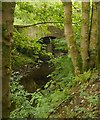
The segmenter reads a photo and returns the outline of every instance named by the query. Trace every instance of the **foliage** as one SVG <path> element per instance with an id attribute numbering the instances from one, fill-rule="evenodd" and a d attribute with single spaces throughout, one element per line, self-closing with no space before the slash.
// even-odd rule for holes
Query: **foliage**
<path id="1" fill-rule="evenodd" d="M 58 38 L 60 39 L 57 38 L 53 40 L 51 40 L 51 43 L 55 46 L 55 50 L 59 50 L 61 52 L 66 52 L 66 54 L 68 50 L 67 45 L 65 38 Z"/>
<path id="2" fill-rule="evenodd" d="M 20 24 L 24 25 L 37 23 L 42 22 L 46 22 L 58 21 L 63 22 L 63 6 L 61 2 L 54 3 L 52 2 L 32 2 L 34 3 L 26 2 L 18 2 L 16 6 L 14 19 L 14 24 Z M 15 29 L 13 40 L 14 38 L 14 43 L 16 47 L 17 50 L 22 53 L 30 57 L 33 57 L 33 60 L 35 60 L 39 59 L 39 56 L 37 55 L 41 54 L 41 56 L 45 56 L 52 58 L 52 55 L 50 53 L 46 53 L 46 51 L 45 50 L 41 51 L 42 47 L 43 49 L 43 44 L 41 45 L 37 39 L 37 38 L 33 40 L 33 39 L 27 36 L 27 30 L 22 30 L 24 31 L 19 32 L 16 30 Z M 75 38 L 78 43 L 81 41 L 79 41 L 80 37 L 79 35 L 80 31 L 80 23 L 82 23 L 78 20 L 81 18 L 81 15 L 76 13 L 81 13 L 80 3 L 76 2 L 74 3 L 73 4 L 73 26 L 75 33 L 76 38 Z M 68 48 L 66 46 L 66 42 L 65 40 L 57 39 L 54 41 L 52 41 L 55 46 L 55 50 L 62 52 L 68 51 Z M 46 23 L 45 25 L 39 26 L 41 30 L 47 32 Z M 63 28 L 63 23 L 55 23 L 57 24 L 52 24 L 58 27 Z M 43 7 L 40 7 L 41 6 Z"/>
<path id="3" fill-rule="evenodd" d="M 12 103 L 15 103 L 15 109 L 10 113 L 10 117 L 13 118 L 22 118 L 24 117 L 29 118 L 27 117 L 34 118 L 48 118 L 51 112 L 54 112 L 62 102 L 62 101 L 66 101 L 73 100 L 78 102 L 74 97 L 76 96 L 82 98 L 86 98 L 84 99 L 88 101 L 87 102 L 83 104 L 88 104 L 87 108 L 84 106 L 82 106 L 83 100 L 80 101 L 82 105 L 73 103 L 73 107 L 74 111 L 69 111 L 69 114 L 68 111 L 69 108 L 67 108 L 67 113 L 68 117 L 80 116 L 82 113 L 82 118 L 95 118 L 95 113 L 91 111 L 93 109 L 95 108 L 93 107 L 98 105 L 98 95 L 94 95 L 87 93 L 90 91 L 85 91 L 89 83 L 86 80 L 85 82 L 85 78 L 88 79 L 89 77 L 90 72 L 87 72 L 78 76 L 78 81 L 79 83 L 79 77 L 81 82 L 82 78 L 83 79 L 82 83 L 80 85 L 80 90 L 77 86 L 80 84 L 76 83 L 76 87 L 73 85 L 73 84 L 77 77 L 73 78 L 69 76 L 69 80 L 67 77 L 66 82 L 65 82 L 63 78 L 62 81 L 50 80 L 52 81 L 47 82 L 46 86 L 45 84 L 43 91 L 42 89 L 38 89 L 33 93 L 27 93 L 19 83 L 22 76 L 21 77 L 18 72 L 12 74 L 11 83 L 11 97 Z M 78 96 L 74 94 L 74 96 L 69 92 L 72 88 L 72 90 L 74 89 L 76 88 L 77 88 L 77 89 L 80 94 Z M 29 96 L 31 96 L 30 100 L 29 97 Z M 70 107 L 69 104 L 68 107 Z M 72 87 L 70 87 L 71 85 Z"/>
<path id="4" fill-rule="evenodd" d="M 69 94 L 68 96 L 67 92 L 63 91 L 59 91 L 59 89 L 55 88 L 57 89 L 53 90 L 46 89 L 40 93 L 41 92 L 35 93 L 34 92 L 32 99 L 31 100 L 32 104 L 34 100 L 36 105 L 37 103 L 37 107 L 35 109 L 34 113 L 36 118 L 47 118 L 49 114 L 50 113 L 54 111 L 55 107 L 59 105 L 60 104 L 62 100 L 67 99 L 69 99 Z"/>
<path id="5" fill-rule="evenodd" d="M 12 97 L 12 101 L 16 103 L 17 105 L 18 100 L 21 99 L 20 97 L 23 97 L 23 93 L 25 96 L 24 103 L 22 104 L 21 102 L 23 101 L 19 101 L 20 103 L 19 102 L 20 106 L 16 105 L 16 109 L 15 110 L 11 112 L 11 117 L 15 116 L 15 117 L 27 116 L 27 117 L 32 115 L 30 115 L 32 113 L 35 118 L 47 118 L 50 113 L 64 100 L 70 99 L 70 95 L 67 92 L 66 86 L 67 88 L 69 81 L 70 83 L 73 75 L 72 73 L 73 69 L 73 67 L 71 61 L 71 59 L 66 55 L 63 56 L 54 58 L 52 58 L 49 62 L 54 64 L 55 68 L 55 70 L 52 74 L 47 77 L 50 77 L 51 75 L 51 81 L 50 81 L 44 86 L 44 90 L 39 89 L 35 92 L 31 94 L 32 96 L 32 98 L 28 101 L 27 101 L 27 96 L 28 96 L 26 92 L 24 90 L 24 92 L 18 87 L 17 86 L 21 86 L 20 85 L 18 81 L 18 75 L 17 77 L 15 73 L 12 77 L 12 78 L 14 82 L 12 82 L 11 87 L 12 91 L 11 92 Z M 59 49 L 63 51 L 67 49 L 67 47 L 65 46 L 63 46 L 65 41 L 63 38 L 60 43 L 58 42 L 60 41 L 56 39 L 54 42 L 55 46 L 56 51 L 57 50 Z M 27 106 L 22 105 L 27 103 L 28 102 L 30 102 L 27 105 L 29 106 L 29 110 L 28 111 Z M 16 95 L 17 94 L 21 95 L 20 96 L 19 99 Z M 61 44 L 61 47 L 59 48 L 56 47 L 60 46 L 58 45 Z M 30 111 L 31 106 L 32 107 L 32 111 L 30 112 Z M 19 112 L 18 116 L 17 116 L 17 112 Z M 66 68 L 65 70 L 65 66 L 66 64 Z M 18 89 L 16 92 L 16 88 Z M 29 114 L 28 112 L 29 112 L 31 113 Z M 16 86 L 13 85 L 18 85 Z M 58 46 L 56 46 L 57 44 Z M 26 111 L 24 110 L 26 109 Z"/>
<path id="6" fill-rule="evenodd" d="M 45 86 L 45 90 L 41 90 L 39 89 L 35 92 L 34 93 L 30 93 L 30 94 L 25 91 L 23 87 L 19 84 L 20 82 L 20 80 L 22 76 L 18 75 L 20 74 L 16 72 L 17 73 L 12 73 L 10 88 L 11 90 L 11 99 L 12 105 L 14 102 L 15 106 L 15 109 L 10 113 L 10 117 L 13 118 L 18 118 L 29 117 L 33 118 L 31 117 L 40 118 L 47 118 L 50 112 L 54 111 L 55 107 L 57 107 L 65 98 L 66 100 L 70 98 L 70 95 L 68 95 L 67 91 L 63 89 L 64 90 L 59 90 L 61 89 L 57 86 L 58 85 L 54 86 L 52 80 L 49 84 L 51 85 L 48 87 L 47 87 L 48 85 Z M 28 96 L 31 95 L 32 95 L 32 96 L 31 100 L 28 100 Z"/>
<path id="7" fill-rule="evenodd" d="M 19 52 L 15 49 L 13 49 L 12 52 L 12 61 L 11 66 L 12 64 L 12 69 L 15 70 L 21 67 L 22 66 L 28 65 L 31 64 L 35 64 L 34 60 L 36 59 L 34 59 L 29 57 Z"/>
<path id="8" fill-rule="evenodd" d="M 79 105 L 75 106 L 75 110 L 77 114 L 77 115 L 81 115 L 82 118 L 91 118 L 89 119 L 94 118 L 96 117 L 96 113 L 95 115 L 98 104 L 98 102 L 99 98 L 98 100 L 98 95 L 92 95 L 88 94 L 85 90 L 83 97 L 87 100 L 87 103 L 84 103 L 87 104 L 87 108 L 85 105 L 83 106 L 77 106 Z M 82 97 L 82 96 L 81 95 L 81 97 Z M 84 100 L 83 99 L 83 101 L 84 101 Z"/>
<path id="9" fill-rule="evenodd" d="M 41 42 L 43 40 L 34 39 L 31 37 L 30 37 L 26 34 L 27 32 L 27 30 L 19 31 L 15 30 L 13 34 L 13 38 L 14 40 L 12 50 L 12 64 L 13 68 L 16 67 L 16 68 L 27 64 L 34 64 L 36 62 L 40 62 L 38 63 L 42 62 L 43 57 L 45 58 L 43 59 L 53 58 L 53 56 L 51 52 L 47 52 L 46 49 L 46 44 L 45 44 Z"/>
<path id="10" fill-rule="evenodd" d="M 55 71 L 51 73 L 53 74 L 49 75 L 50 77 L 51 75 L 51 79 L 52 77 L 55 81 L 62 82 L 65 87 L 68 83 L 68 81 L 69 83 L 73 76 L 73 66 L 71 60 L 69 56 L 65 55 L 66 56 L 61 56 L 53 59 L 49 61 L 53 62 L 53 63 L 55 67 Z"/>
<path id="11" fill-rule="evenodd" d="M 27 36 L 29 35 L 27 35 L 25 30 L 24 29 L 21 33 L 16 30 L 14 33 L 13 37 L 14 41 L 14 44 L 18 51 L 23 53 L 24 54 L 28 55 L 30 57 L 34 57 L 34 55 L 38 54 L 41 50 L 42 45 L 37 41 L 39 40 L 35 40 L 30 37 Z"/>
<path id="12" fill-rule="evenodd" d="M 34 3 L 26 2 L 18 2 L 16 6 L 15 13 L 15 24 L 32 24 L 42 22 L 44 22 L 49 21 L 47 22 L 53 21 L 51 22 L 58 21 L 63 22 L 63 7 L 61 3 L 62 2 L 55 2 L 57 3 L 49 2 L 42 2 L 38 1 L 40 2 L 32 2 Z M 58 27 L 62 26 L 62 23 L 58 23 L 57 26 L 60 26 Z M 55 14 L 52 14 L 53 13 Z"/>
<path id="13" fill-rule="evenodd" d="M 89 71 L 82 73 L 84 74 L 80 74 L 77 76 L 75 76 L 75 78 L 73 82 L 73 85 L 76 85 L 78 83 L 83 83 L 89 80 L 91 76 L 91 71 L 89 69 Z"/>
<path id="14" fill-rule="evenodd" d="M 23 76 L 20 76 L 18 72 L 14 72 L 13 74 L 12 72 L 12 75 L 10 83 L 10 88 L 11 100 L 11 104 L 14 104 L 14 106 L 11 106 L 16 108 L 10 113 L 10 117 L 13 118 L 25 118 L 30 116 L 33 117 L 33 114 L 34 108 L 33 108 L 28 100 L 28 96 L 31 95 L 25 91 L 22 85 L 19 84 L 20 80 L 22 77 Z"/>
<path id="15" fill-rule="evenodd" d="M 39 55 L 44 56 L 49 56 L 51 60 L 47 62 L 54 64 L 55 70 L 49 75 L 48 76 L 51 80 L 47 82 L 43 89 L 38 89 L 33 93 L 27 93 L 24 89 L 22 85 L 20 85 L 20 81 L 23 76 L 22 75 L 21 77 L 19 73 L 12 73 L 11 81 L 10 82 L 11 104 L 14 104 L 14 109 L 10 114 L 10 118 L 48 118 L 48 117 L 52 111 L 53 113 L 57 107 L 64 101 L 71 100 L 76 95 L 68 94 L 72 87 L 72 89 L 77 89 L 73 87 L 75 87 L 80 86 L 79 95 L 79 97 L 83 97 L 86 96 L 86 100 L 92 105 L 97 105 L 98 101 L 98 96 L 96 95 L 90 95 L 86 92 L 84 92 L 86 86 L 84 86 L 85 82 L 87 84 L 90 79 L 92 75 L 92 73 L 90 70 L 79 75 L 74 77 L 74 70 L 70 56 L 68 54 L 68 48 L 66 44 L 66 42 L 64 38 L 60 39 L 55 39 L 50 42 L 54 45 L 54 51 L 59 55 L 57 56 L 54 55 L 50 52 L 46 53 L 46 46 L 45 44 L 41 44 L 41 42 L 36 39 L 33 40 L 32 38 L 28 37 L 26 33 L 28 31 L 21 31 L 21 33 L 16 30 L 15 29 L 14 36 L 14 47 L 12 51 L 13 59 L 12 64 L 18 66 L 24 65 L 28 63 L 30 63 L 34 64 L 37 59 L 40 61 Z M 19 2 L 16 7 L 15 14 L 15 24 L 32 24 L 40 22 L 51 21 L 63 21 L 63 8 L 61 4 L 62 3 L 42 3 L 44 2 L 36 3 L 25 2 L 23 3 Z M 81 21 L 79 21 L 81 17 L 80 12 L 81 14 L 80 3 L 74 3 L 73 6 L 73 27 L 75 35 L 75 39 L 79 45 L 80 41 L 79 40 L 80 38 L 80 27 Z M 92 113 L 92 112 L 81 106 L 80 106 L 73 104 L 75 112 L 70 111 L 67 111 L 70 117 L 72 117 L 78 114 L 84 113 L 83 117 L 94 117 Z M 56 26 L 62 28 L 64 24 L 60 23 L 57 23 Z"/>
<path id="16" fill-rule="evenodd" d="M 80 41 L 81 35 L 80 37 L 81 29 L 81 12 L 82 14 L 81 6 L 81 2 L 74 2 L 73 4 L 72 13 L 73 11 L 72 17 L 73 27 L 75 40 L 79 46 L 80 43 Z"/>
<path id="17" fill-rule="evenodd" d="M 90 95 L 92 96 L 88 96 L 87 99 L 91 104 L 98 105 L 99 96 L 97 95 Z"/>

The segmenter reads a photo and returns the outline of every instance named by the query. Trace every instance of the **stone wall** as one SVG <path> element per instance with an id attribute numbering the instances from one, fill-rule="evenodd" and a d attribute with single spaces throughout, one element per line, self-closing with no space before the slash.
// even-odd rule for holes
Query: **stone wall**
<path id="1" fill-rule="evenodd" d="M 19 29 L 28 31 L 27 32 L 27 34 L 28 36 L 33 38 L 34 39 L 40 39 L 47 36 L 51 36 L 57 38 L 63 38 L 64 36 L 64 30 L 60 30 L 60 29 L 54 26 L 48 25 L 50 26 L 48 26 L 44 28 L 41 26 L 34 26 L 22 28 L 19 28 Z M 45 30 L 45 28 L 46 28 L 46 29 Z"/>

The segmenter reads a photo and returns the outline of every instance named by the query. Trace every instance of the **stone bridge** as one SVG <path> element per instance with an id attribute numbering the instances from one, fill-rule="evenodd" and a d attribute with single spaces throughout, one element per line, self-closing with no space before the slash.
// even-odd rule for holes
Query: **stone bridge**
<path id="1" fill-rule="evenodd" d="M 32 37 L 34 39 L 39 39 L 47 37 L 45 38 L 50 37 L 52 38 L 50 39 L 55 38 L 63 38 L 64 36 L 64 30 L 62 30 L 54 26 L 50 25 L 49 24 L 46 28 L 46 29 L 41 26 L 35 26 L 23 27 L 25 26 L 21 27 L 18 27 L 18 29 L 22 31 L 23 30 L 25 30 L 27 35 L 30 37 Z"/>
<path id="2" fill-rule="evenodd" d="M 51 79 L 47 77 L 53 70 L 54 72 L 54 66 L 53 66 L 46 62 L 47 60 L 47 59 L 44 55 L 42 59 L 43 63 L 36 68 L 36 66 L 32 65 L 34 66 L 29 67 L 29 70 L 28 70 L 28 66 L 26 69 L 25 67 L 23 68 L 27 70 L 24 71 L 26 71 L 25 74 L 21 80 L 21 83 L 28 92 L 33 92 L 38 88 L 40 88 L 46 84 L 46 83 Z M 26 34 L 34 40 L 36 39 L 37 40 L 41 40 L 42 38 L 43 42 L 44 43 L 47 45 L 47 52 L 52 52 L 53 54 L 52 49 L 52 43 L 51 45 L 50 40 L 57 38 L 59 39 L 60 38 L 64 38 L 64 31 L 59 29 L 60 28 L 55 27 L 50 25 L 50 26 L 47 27 L 47 30 L 43 30 L 44 28 L 39 27 L 41 26 L 34 26 L 22 28 L 18 28 L 20 32 L 21 31 L 25 31 Z M 26 72 L 29 71 L 31 72 L 28 73 Z M 58 54 L 57 52 L 56 56 Z"/>
<path id="3" fill-rule="evenodd" d="M 18 27 L 18 29 L 21 33 L 22 32 L 24 31 L 27 36 L 28 36 L 34 40 L 40 40 L 41 41 L 42 39 L 42 44 L 46 44 L 47 45 L 46 50 L 48 52 L 52 52 L 53 53 L 54 52 L 56 55 L 55 56 L 57 56 L 57 54 L 59 54 L 57 50 L 57 52 L 52 50 L 54 49 L 54 46 L 49 42 L 53 39 L 57 39 L 56 38 L 60 39 L 61 38 L 65 38 L 64 34 L 64 30 L 62 29 L 61 31 L 61 29 L 56 27 L 56 26 L 51 25 L 45 26 L 40 26 L 42 25 L 38 26 L 22 26 Z"/>

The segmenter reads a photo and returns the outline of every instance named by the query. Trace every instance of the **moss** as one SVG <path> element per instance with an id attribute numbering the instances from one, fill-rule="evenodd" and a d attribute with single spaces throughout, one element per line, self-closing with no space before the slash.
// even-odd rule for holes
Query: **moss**
<path id="1" fill-rule="evenodd" d="M 77 63 L 76 67 L 77 65 L 80 70 L 80 73 L 82 73 L 82 60 L 81 55 L 79 55 L 76 60 L 76 65 Z"/>

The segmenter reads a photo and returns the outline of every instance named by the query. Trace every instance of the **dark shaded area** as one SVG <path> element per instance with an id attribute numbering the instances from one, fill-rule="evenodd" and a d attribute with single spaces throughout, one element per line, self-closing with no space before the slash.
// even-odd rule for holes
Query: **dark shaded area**
<path id="1" fill-rule="evenodd" d="M 39 66 L 37 66 L 31 71 L 30 72 L 30 73 L 25 76 L 21 79 L 21 84 L 24 86 L 25 90 L 29 91 L 27 92 L 32 92 L 36 91 L 37 88 L 39 88 L 43 89 L 43 86 L 51 79 L 47 77 L 52 71 L 53 73 L 54 67 L 53 66 L 47 63 L 44 63 Z"/>
<path id="2" fill-rule="evenodd" d="M 42 38 L 39 40 L 39 41 L 44 44 L 49 44 L 51 41 L 52 40 L 57 38 L 53 36 L 47 36 Z"/>
<path id="3" fill-rule="evenodd" d="M 53 72 L 55 68 L 54 67 L 54 66 L 47 62 L 51 59 L 51 56 L 47 53 L 50 53 L 54 56 L 52 57 L 57 57 L 61 55 L 62 55 L 62 51 L 56 50 L 55 49 L 54 43 L 53 45 L 51 41 L 57 38 L 53 36 L 47 36 L 45 37 L 38 40 L 39 43 L 43 45 L 42 46 L 41 51 L 37 54 L 34 53 L 34 50 L 29 50 L 26 48 L 20 48 L 20 46 L 17 46 L 17 50 L 22 53 L 22 54 L 27 55 L 30 57 L 35 57 L 35 55 L 39 56 L 35 59 L 35 62 L 36 64 L 29 67 L 29 65 L 25 65 L 27 66 L 26 69 L 24 65 L 24 68 L 23 66 L 20 72 L 21 73 L 25 73 L 21 75 L 24 77 L 22 78 L 20 83 L 24 86 L 25 90 L 27 90 L 27 91 L 32 93 L 32 92 L 36 91 L 37 88 L 45 89 L 43 88 L 46 83 L 51 79 L 47 77 L 47 76 Z M 43 49 L 46 53 L 44 55 L 43 53 Z"/>
<path id="4" fill-rule="evenodd" d="M 47 37 L 44 37 L 38 40 L 37 43 L 39 43 L 42 44 L 41 51 L 39 51 L 39 53 L 35 53 L 36 50 L 32 48 L 26 48 L 26 47 L 23 47 L 23 48 L 20 45 L 16 45 L 16 49 L 17 51 L 27 56 L 32 58 L 33 57 L 34 58 L 35 56 L 39 56 L 39 59 L 43 59 L 43 57 L 45 58 L 46 57 L 48 61 L 48 56 L 46 56 L 44 55 L 44 56 L 42 55 L 42 52 L 43 50 L 46 50 L 46 52 L 51 52 L 52 54 L 54 54 L 54 48 L 55 48 L 54 45 L 51 42 L 53 39 L 55 39 L 56 37 L 53 37 L 53 36 L 47 36 Z M 43 57 L 42 56 L 43 56 Z"/>
<path id="5" fill-rule="evenodd" d="M 21 83 L 24 87 L 26 91 L 27 89 L 27 91 L 32 93 L 32 92 L 36 91 L 37 88 L 45 89 L 42 87 L 51 79 L 47 77 L 50 73 L 54 71 L 54 66 L 49 63 L 48 64 L 48 60 L 50 60 L 51 59 L 49 55 L 47 54 L 46 55 L 41 53 L 43 52 L 41 50 L 40 53 L 39 52 L 38 57 L 35 62 L 36 62 L 36 65 L 33 65 L 31 69 L 30 68 L 29 72 L 27 68 L 28 73 L 24 73 L 23 79 L 22 77 L 20 84 Z M 48 54 L 48 52 L 52 52 L 50 53 L 55 54 L 53 53 L 54 49 L 54 46 L 49 42 L 53 39 L 55 39 L 55 37 L 49 36 L 47 37 L 41 38 L 39 41 L 40 43 L 44 45 L 45 43 L 45 49 Z M 16 49 L 21 52 L 22 52 L 22 53 L 32 57 L 32 54 L 34 58 L 34 50 L 29 52 L 31 53 L 29 55 L 28 50 L 27 51 L 26 48 L 21 50 L 20 47 Z M 37 61 L 41 60 L 42 62 L 40 63 Z M 44 50 L 44 47 L 41 49 Z M 26 50 L 27 52 L 25 52 Z M 24 67 L 23 69 L 25 69 Z"/>
<path id="6" fill-rule="evenodd" d="M 43 60 L 41 61 L 46 62 L 51 59 L 49 55 L 45 54 L 42 54 L 43 49 L 44 51 L 45 49 L 46 53 L 51 52 L 53 56 L 54 54 L 55 49 L 54 51 L 55 47 L 51 42 L 52 40 L 56 38 L 57 37 L 50 36 L 46 36 L 48 37 L 44 37 L 40 39 L 39 38 L 39 42 L 43 45 L 42 46 L 41 50 L 39 54 L 39 58 L 37 60 Z M 38 61 L 36 61 L 36 62 L 37 62 Z"/>

